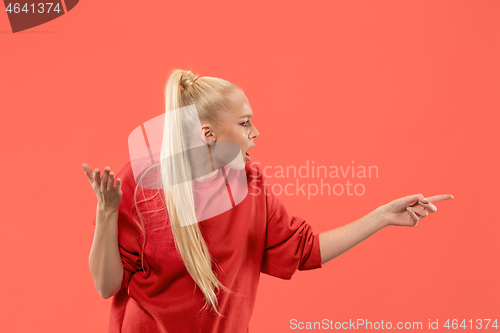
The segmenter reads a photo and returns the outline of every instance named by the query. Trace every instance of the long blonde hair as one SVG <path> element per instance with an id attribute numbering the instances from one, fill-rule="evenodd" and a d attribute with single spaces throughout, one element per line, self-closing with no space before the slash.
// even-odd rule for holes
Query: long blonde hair
<path id="1" fill-rule="evenodd" d="M 161 162 L 162 178 L 164 185 L 165 202 L 175 245 L 189 274 L 205 296 L 205 304 L 203 309 L 209 306 L 219 315 L 216 292 L 221 288 L 228 292 L 233 293 L 219 281 L 212 269 L 212 259 L 206 243 L 196 222 L 192 185 L 191 181 L 178 181 L 182 179 L 191 179 L 192 171 L 186 155 L 182 158 L 165 159 L 164 156 L 172 156 L 186 151 L 188 147 L 183 137 L 182 128 L 178 121 L 166 114 L 165 118 L 164 139 Z M 171 73 L 165 88 L 165 112 L 171 112 L 194 104 L 200 121 L 206 121 L 217 128 L 223 123 L 224 113 L 230 110 L 232 94 L 242 89 L 230 82 L 219 78 L 205 76 L 199 77 L 189 70 L 174 69 Z M 146 240 L 146 233 L 141 212 L 138 208 L 137 187 L 134 196 L 135 207 L 140 219 L 143 241 L 143 254 Z M 172 182 L 177 183 L 175 188 L 167 185 Z M 167 138 L 168 144 L 164 143 Z"/>

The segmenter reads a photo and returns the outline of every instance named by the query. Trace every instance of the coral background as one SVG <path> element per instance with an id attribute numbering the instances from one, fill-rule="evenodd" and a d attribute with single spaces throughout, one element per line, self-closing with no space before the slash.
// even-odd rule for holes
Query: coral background
<path id="1" fill-rule="evenodd" d="M 3 332 L 106 332 L 111 299 L 103 300 L 95 290 L 87 261 L 93 237 L 96 199 L 80 165 L 84 162 L 102 170 L 109 165 L 116 173 L 128 160 L 127 137 L 134 128 L 163 112 L 164 86 L 172 68 L 190 69 L 201 76 L 217 76 L 242 86 L 254 111 L 253 121 L 260 133 L 251 152 L 252 161 L 264 166 L 299 166 L 311 163 L 328 166 L 378 166 L 378 177 L 348 180 L 365 185 L 364 195 L 279 195 L 293 215 L 304 217 L 318 233 L 356 220 L 382 204 L 409 194 L 453 194 L 455 199 L 437 203 L 438 211 L 421 220 L 416 228 L 388 226 L 318 270 L 297 272 L 289 282 L 263 275 L 249 332 L 290 332 L 290 320 L 347 322 L 361 319 L 376 322 L 422 322 L 424 330 L 430 321 L 438 320 L 441 331 L 447 319 L 479 325 L 475 320 L 498 319 L 500 294 L 498 199 L 499 174 L 500 48 L 500 1 L 317 1 L 268 1 L 236 2 L 172 1 L 122 2 L 83 1 L 68 14 L 34 28 L 13 34 L 6 13 L 0 13 L 1 74 L 0 85 L 2 179 L 2 247 L 4 252 L 0 314 Z M 269 183 L 284 185 L 295 180 L 271 177 Z M 318 179 L 299 179 L 306 183 L 318 183 Z M 347 180 L 327 179 L 332 184 Z"/>

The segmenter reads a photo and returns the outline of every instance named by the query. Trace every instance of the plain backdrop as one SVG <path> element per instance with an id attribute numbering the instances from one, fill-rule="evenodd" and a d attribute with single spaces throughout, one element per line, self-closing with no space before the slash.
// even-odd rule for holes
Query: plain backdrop
<path id="1" fill-rule="evenodd" d="M 95 168 L 111 167 L 116 173 L 129 159 L 127 141 L 129 133 L 142 123 L 163 113 L 164 85 L 173 68 L 190 69 L 198 75 L 226 78 L 244 89 L 254 111 L 253 122 L 260 132 L 250 157 L 272 176 L 277 167 L 312 165 L 330 167 L 377 166 L 378 176 L 325 178 L 322 183 L 337 184 L 338 195 L 279 195 L 291 213 L 305 218 L 317 233 L 350 223 L 391 200 L 411 194 L 453 194 L 455 199 L 437 203 L 438 211 L 421 220 L 416 228 L 390 226 L 315 271 L 297 271 L 290 281 L 262 275 L 250 332 L 289 332 L 291 319 L 306 323 L 325 319 L 340 322 L 358 321 L 405 323 L 439 321 L 439 331 L 449 319 L 477 327 L 499 317 L 499 222 L 498 218 L 500 75 L 500 1 L 311 1 L 166 1 L 122 2 L 82 1 L 68 14 L 35 28 L 12 34 L 6 12 L 0 13 L 0 84 L 2 204 L 2 261 L 0 317 L 3 332 L 106 332 L 111 299 L 102 299 L 95 289 L 87 262 L 93 237 L 96 198 L 80 164 L 84 162 Z M 364 192 L 360 195 L 338 194 L 348 181 Z M 296 178 L 269 178 L 275 189 L 296 182 Z M 322 182 L 320 178 L 300 178 L 298 183 L 312 188 Z"/>

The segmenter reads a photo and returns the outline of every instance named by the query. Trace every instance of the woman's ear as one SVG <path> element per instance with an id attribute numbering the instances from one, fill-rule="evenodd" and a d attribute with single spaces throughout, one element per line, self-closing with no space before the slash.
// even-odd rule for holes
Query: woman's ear
<path id="1" fill-rule="evenodd" d="M 200 133 L 201 138 L 205 143 L 210 144 L 215 141 L 216 141 L 215 136 L 210 126 L 211 125 L 202 125 L 202 127 Z"/>

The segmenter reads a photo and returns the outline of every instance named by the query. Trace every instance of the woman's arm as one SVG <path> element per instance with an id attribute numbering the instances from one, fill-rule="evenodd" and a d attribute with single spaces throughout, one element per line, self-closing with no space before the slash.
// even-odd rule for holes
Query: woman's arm
<path id="1" fill-rule="evenodd" d="M 102 297 L 106 299 L 114 295 L 121 287 L 124 271 L 123 265 L 119 251 L 117 229 L 118 215 L 118 211 L 107 212 L 98 206 L 96 217 L 96 224 L 93 242 L 89 258 L 89 267 L 94 280 L 95 288 Z"/>
<path id="2" fill-rule="evenodd" d="M 350 249 L 378 231 L 388 225 L 385 212 L 384 213 L 385 206 L 381 206 L 368 214 L 357 220 L 343 226 L 320 233 L 319 236 L 321 259 L 323 264 L 335 258 Z"/>
<path id="3" fill-rule="evenodd" d="M 81 165 L 97 197 L 98 201 L 96 212 L 96 220 L 94 238 L 89 257 L 89 266 L 96 290 L 104 298 L 108 298 L 115 294 L 121 287 L 124 274 L 124 267 L 121 258 L 118 242 L 118 222 L 119 208 L 123 195 L 121 188 L 121 179 L 117 178 L 115 186 L 114 174 L 109 167 L 106 167 L 101 180 L 99 169 L 95 169 L 93 173 L 91 168 L 86 163 L 82 163 Z"/>
<path id="4" fill-rule="evenodd" d="M 449 200 L 455 197 L 450 194 L 438 195 L 426 198 L 421 194 L 414 194 L 394 200 L 387 204 L 379 207 L 363 217 L 355 221 L 345 225 L 319 234 L 321 258 L 323 264 L 347 251 L 379 230 L 389 225 L 415 227 L 418 223 L 419 219 L 424 218 L 430 213 L 436 212 L 437 208 L 433 203 L 444 200 Z"/>

